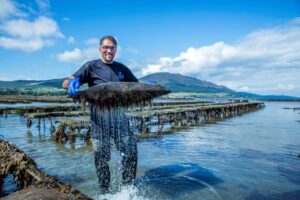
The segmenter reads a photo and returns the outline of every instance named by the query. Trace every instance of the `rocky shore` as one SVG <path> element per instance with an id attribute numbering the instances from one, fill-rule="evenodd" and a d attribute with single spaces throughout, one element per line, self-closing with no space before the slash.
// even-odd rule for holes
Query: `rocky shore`
<path id="1" fill-rule="evenodd" d="M 1 199 L 10 200 L 15 200 L 20 199 L 24 200 L 47 199 L 65 199 L 88 200 L 93 199 L 83 194 L 79 191 L 70 185 L 63 182 L 57 178 L 49 175 L 37 169 L 37 166 L 33 159 L 32 159 L 27 155 L 20 149 L 14 145 L 4 140 L 0 139 L 0 195 Z M 9 178 L 13 178 L 13 184 L 16 186 L 10 191 L 5 191 L 3 186 Z"/>

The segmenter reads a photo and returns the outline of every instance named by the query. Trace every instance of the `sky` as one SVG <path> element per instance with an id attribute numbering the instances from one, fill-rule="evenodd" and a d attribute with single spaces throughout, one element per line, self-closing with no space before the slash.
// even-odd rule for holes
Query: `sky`
<path id="1" fill-rule="evenodd" d="M 300 96 L 300 0 L 165 0 L 123 1 L 113 0 L 107 1 L 93 0 L 0 0 L 0 80 L 41 80 L 61 78 L 70 76 L 83 64 L 87 61 L 99 58 L 98 46 L 100 38 L 105 35 L 112 35 L 116 37 L 118 42 L 118 51 L 115 60 L 123 63 L 129 67 L 138 78 L 152 73 L 161 72 L 179 73 L 226 86 L 234 90 L 266 95 L 270 94 Z"/>

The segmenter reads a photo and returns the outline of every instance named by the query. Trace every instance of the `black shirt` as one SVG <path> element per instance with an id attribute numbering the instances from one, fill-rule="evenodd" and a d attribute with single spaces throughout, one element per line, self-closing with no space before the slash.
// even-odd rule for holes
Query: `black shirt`
<path id="1" fill-rule="evenodd" d="M 75 78 L 80 77 L 80 84 L 88 83 L 89 88 L 90 87 L 99 84 L 109 82 L 138 82 L 138 80 L 126 66 L 118 62 L 114 61 L 113 62 L 112 64 L 108 64 L 104 63 L 101 59 L 96 59 L 98 60 L 93 60 L 86 63 L 74 74 L 73 75 Z"/>

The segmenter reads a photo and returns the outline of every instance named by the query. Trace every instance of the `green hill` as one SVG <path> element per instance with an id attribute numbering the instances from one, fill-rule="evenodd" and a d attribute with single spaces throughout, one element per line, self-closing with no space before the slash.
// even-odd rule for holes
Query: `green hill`
<path id="1" fill-rule="evenodd" d="M 157 73 L 148 75 L 141 78 L 140 77 L 140 81 L 145 82 L 147 82 L 155 84 L 159 84 L 172 90 L 172 92 L 185 92 L 206 93 L 235 93 L 234 91 L 224 86 L 217 85 L 213 83 L 205 81 L 199 80 L 199 79 L 179 74 L 174 74 L 165 72 L 163 73 Z"/>
<path id="2" fill-rule="evenodd" d="M 42 87 L 53 88 L 61 88 L 63 79 L 52 79 L 50 80 L 25 80 L 7 81 L 0 81 L 0 88 L 5 88 L 9 89 L 16 88 L 38 88 Z"/>
<path id="3" fill-rule="evenodd" d="M 62 83 L 63 79 L 53 79 L 51 80 L 26 80 L 6 81 L 0 81 L 0 94 L 3 95 L 16 95 L 20 94 L 39 95 L 63 95 L 67 94 L 65 90 L 62 87 Z"/>

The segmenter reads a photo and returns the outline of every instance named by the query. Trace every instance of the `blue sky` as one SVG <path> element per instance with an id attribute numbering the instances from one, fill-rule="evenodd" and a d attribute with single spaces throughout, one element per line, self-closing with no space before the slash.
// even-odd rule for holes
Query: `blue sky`
<path id="1" fill-rule="evenodd" d="M 300 96 L 300 1 L 290 0 L 252 0 L 246 1 L 232 0 L 222 1 L 212 0 L 208 1 L 194 0 L 152 0 L 146 1 L 58 0 L 0 0 L 0 80 L 32 79 L 37 80 L 60 78 L 69 76 L 86 61 L 98 58 L 98 41 L 101 36 L 109 34 L 115 36 L 119 42 L 118 53 L 116 60 L 123 62 L 139 77 L 156 72 L 167 72 L 184 74 L 230 87 L 235 90 L 251 92 L 261 94 L 280 94 Z"/>

